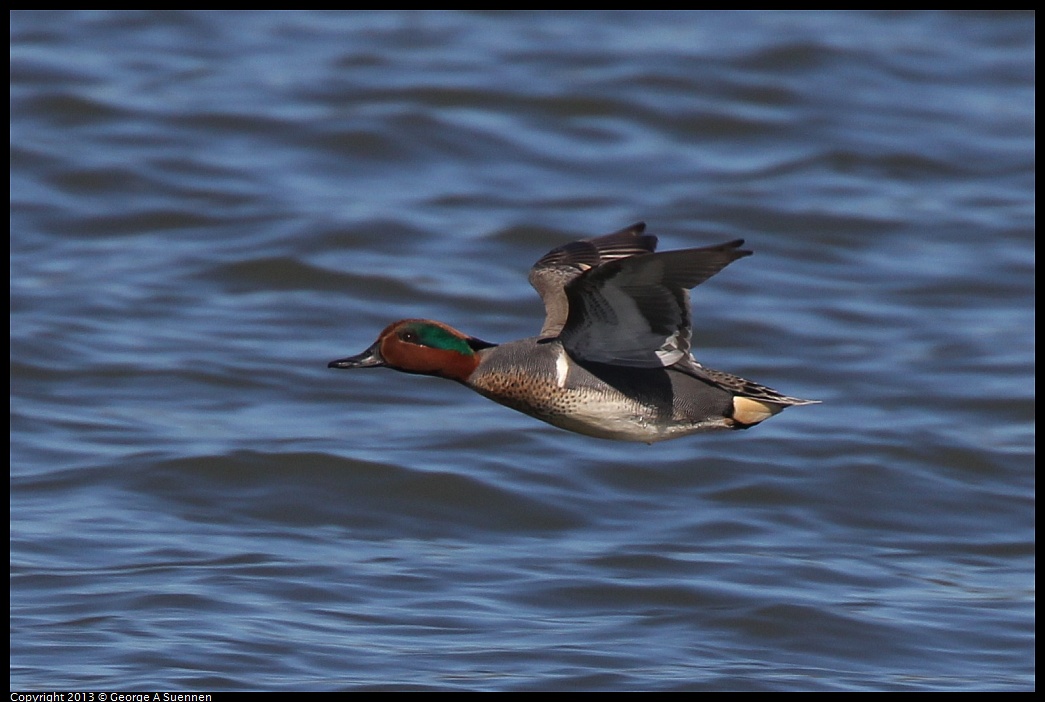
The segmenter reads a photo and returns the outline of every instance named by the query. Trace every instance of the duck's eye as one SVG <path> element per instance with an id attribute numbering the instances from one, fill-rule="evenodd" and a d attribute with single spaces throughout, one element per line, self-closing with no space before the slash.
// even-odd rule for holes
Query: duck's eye
<path id="1" fill-rule="evenodd" d="M 407 343 L 418 344 L 419 342 L 419 336 L 415 331 L 411 330 L 406 330 L 400 333 L 400 339 Z"/>

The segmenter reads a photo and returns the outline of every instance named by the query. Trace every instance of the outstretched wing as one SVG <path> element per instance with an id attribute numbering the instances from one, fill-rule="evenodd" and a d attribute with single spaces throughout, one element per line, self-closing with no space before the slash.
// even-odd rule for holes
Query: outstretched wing
<path id="1" fill-rule="evenodd" d="M 565 348 L 578 359 L 634 367 L 668 367 L 689 356 L 691 333 L 689 290 L 708 279 L 735 260 L 750 255 L 751 251 L 739 249 L 744 240 L 736 240 L 716 246 L 658 253 L 646 253 L 613 260 L 575 276 L 564 288 L 569 312 L 558 336 Z"/>
<path id="2" fill-rule="evenodd" d="M 572 242 L 552 250 L 540 259 L 532 268 L 528 279 L 543 300 L 546 311 L 546 318 L 540 333 L 540 338 L 553 338 L 559 334 L 566 322 L 569 309 L 565 288 L 569 283 L 586 272 L 608 262 L 653 252 L 657 243 L 656 236 L 643 234 L 646 225 L 641 221 L 626 228 L 608 235 Z"/>

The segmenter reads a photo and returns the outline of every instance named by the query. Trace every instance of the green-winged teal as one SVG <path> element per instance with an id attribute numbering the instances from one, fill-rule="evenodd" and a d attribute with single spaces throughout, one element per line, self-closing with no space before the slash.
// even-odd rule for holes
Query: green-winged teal
<path id="1" fill-rule="evenodd" d="M 650 443 L 709 430 L 750 428 L 787 407 L 817 402 L 786 396 L 758 383 L 702 366 L 692 355 L 689 291 L 732 262 L 753 252 L 740 249 L 743 239 L 709 247 L 654 253 L 658 238 L 644 233 L 645 223 L 638 223 L 613 234 L 570 243 L 545 254 L 533 267 L 528 278 L 543 300 L 547 315 L 539 336 L 498 345 L 465 335 L 445 324 L 423 319 L 405 319 L 386 326 L 372 346 L 360 354 L 328 363 L 331 368 L 389 367 L 403 372 L 443 377 L 462 383 L 489 399 L 564 429 L 594 437 Z"/>

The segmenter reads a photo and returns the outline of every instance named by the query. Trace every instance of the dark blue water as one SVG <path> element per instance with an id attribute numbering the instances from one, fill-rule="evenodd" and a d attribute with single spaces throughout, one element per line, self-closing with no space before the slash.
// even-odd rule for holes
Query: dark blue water
<path id="1" fill-rule="evenodd" d="M 1035 686 L 1035 15 L 1028 13 L 350 13 L 13 12 L 11 16 L 11 689 L 443 689 L 1032 690 Z M 694 349 L 702 362 L 824 404 L 792 409 L 747 432 L 689 437 L 648 447 L 577 437 L 489 402 L 450 382 L 390 372 L 327 370 L 327 361 L 362 351 L 392 319 L 428 316 L 493 342 L 535 335 L 543 313 L 525 273 L 544 251 L 576 238 L 609 232 L 642 218 L 667 250 L 744 238 L 755 252 L 694 292 Z"/>

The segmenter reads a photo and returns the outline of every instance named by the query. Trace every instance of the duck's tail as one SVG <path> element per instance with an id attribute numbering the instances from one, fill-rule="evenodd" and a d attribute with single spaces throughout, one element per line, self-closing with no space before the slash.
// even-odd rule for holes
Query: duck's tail
<path id="1" fill-rule="evenodd" d="M 690 372 L 726 390 L 734 395 L 733 404 L 733 420 L 739 424 L 738 428 L 746 428 L 757 424 L 791 406 L 818 404 L 819 400 L 810 400 L 784 395 L 773 389 L 741 377 L 695 364 L 697 368 L 690 368 Z"/>

